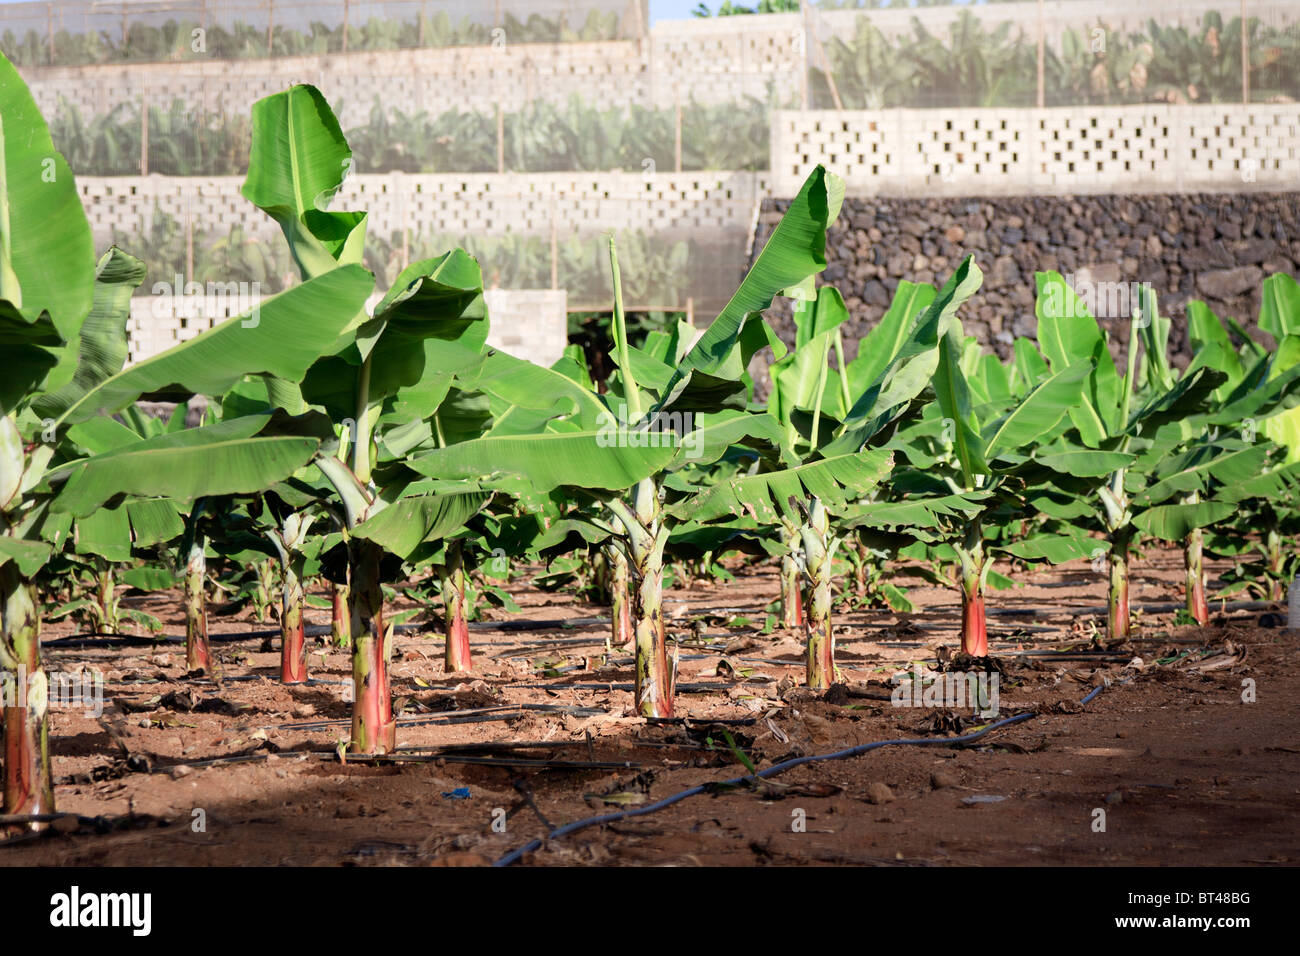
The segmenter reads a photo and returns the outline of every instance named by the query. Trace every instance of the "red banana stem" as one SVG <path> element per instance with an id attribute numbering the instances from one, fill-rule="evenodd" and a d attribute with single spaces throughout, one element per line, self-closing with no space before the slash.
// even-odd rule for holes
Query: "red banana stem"
<path id="1" fill-rule="evenodd" d="M 388 667 L 391 655 L 391 629 L 385 626 L 380 571 L 381 549 L 363 538 L 350 541 L 353 552 L 353 599 L 360 625 L 354 630 L 353 653 L 354 696 L 350 748 L 354 753 L 379 754 L 391 752 L 396 746 L 396 724 L 392 714 L 390 681 Z"/>
<path id="2" fill-rule="evenodd" d="M 48 743 L 48 679 L 41 662 L 39 600 L 34 582 L 23 578 L 13 563 L 0 566 L 0 633 L 4 654 L 16 668 L 5 673 L 3 720 L 4 786 L 3 813 L 24 815 L 53 813 L 54 805 Z M 42 829 L 48 824 L 33 823 L 25 825 L 32 830 Z"/>
<path id="3" fill-rule="evenodd" d="M 442 585 L 444 604 L 446 647 L 444 661 L 444 672 L 471 671 L 472 664 L 466 615 L 465 576 L 461 542 L 453 541 L 447 545 L 448 554 Z"/>

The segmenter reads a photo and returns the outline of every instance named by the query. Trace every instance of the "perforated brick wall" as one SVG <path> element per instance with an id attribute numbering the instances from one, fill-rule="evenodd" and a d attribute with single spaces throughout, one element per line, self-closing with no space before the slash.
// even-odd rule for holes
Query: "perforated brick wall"
<path id="1" fill-rule="evenodd" d="M 1300 104 L 1255 104 L 1247 105 L 1077 107 L 1036 110 L 976 109 L 954 110 L 776 111 L 771 141 L 772 188 L 777 196 L 792 196 L 809 171 L 820 162 L 844 178 L 851 194 L 906 196 L 1064 193 L 1234 191 L 1255 188 L 1292 189 L 1300 178 Z"/>
<path id="2" fill-rule="evenodd" d="M 360 174 L 350 177 L 330 208 L 369 210 L 369 233 L 386 236 L 407 227 L 416 232 L 461 235 L 550 235 L 553 225 L 561 237 L 637 229 L 653 235 L 714 238 L 723 233 L 748 233 L 757 203 L 769 193 L 765 173 L 711 171 L 705 172 L 644 174 L 630 173 L 456 174 Z M 239 226 L 250 235 L 268 237 L 279 233 L 275 223 L 240 195 L 241 177 L 78 177 L 77 184 L 97 239 L 108 240 L 114 229 L 129 235 L 147 231 L 156 207 L 183 225 L 188 219 L 210 234 Z"/>

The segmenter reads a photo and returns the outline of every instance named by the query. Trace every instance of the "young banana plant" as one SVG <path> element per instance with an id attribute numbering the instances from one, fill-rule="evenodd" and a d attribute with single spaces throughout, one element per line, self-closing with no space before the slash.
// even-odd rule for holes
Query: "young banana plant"
<path id="1" fill-rule="evenodd" d="M 667 476 L 686 468 L 715 461 L 744 439 L 779 444 L 780 435 L 771 417 L 749 413 L 744 408 L 750 387 L 746 369 L 754 353 L 778 341 L 761 317 L 777 295 L 825 268 L 825 229 L 838 213 L 844 185 L 820 167 L 812 173 L 726 307 L 694 341 L 682 341 L 671 362 L 631 345 L 627 338 L 616 252 L 611 243 L 611 266 L 614 276 L 614 378 L 609 396 L 599 396 L 557 371 L 530 366 L 497 352 L 488 357 L 472 386 L 515 406 L 483 437 L 438 449 L 407 463 L 423 475 L 450 478 L 497 476 L 523 482 L 532 493 L 545 494 L 558 487 L 590 490 L 608 499 L 612 528 L 628 559 L 636 662 L 635 709 L 646 717 L 671 717 L 673 701 L 662 607 L 663 557 L 671 530 L 665 509 Z"/>
<path id="2" fill-rule="evenodd" d="M 306 643 L 304 612 L 305 594 L 303 581 L 306 558 L 304 551 L 315 516 L 299 511 L 290 511 L 283 519 L 278 528 L 268 529 L 267 536 L 279 558 L 282 575 L 282 594 L 280 624 L 282 644 L 281 681 L 286 684 L 298 684 L 307 682 Z"/>
<path id="3" fill-rule="evenodd" d="M 407 457 L 477 435 L 485 419 L 464 405 L 457 376 L 471 376 L 482 362 L 488 324 L 478 264 L 460 249 L 407 266 L 371 312 L 356 306 L 352 320 L 298 377 L 266 380 L 274 404 L 322 410 L 342 430 L 342 440 L 323 450 L 314 463 L 334 491 L 328 504 L 342 513 L 349 556 L 354 691 L 351 750 L 361 753 L 384 753 L 396 746 L 388 670 L 393 635 L 382 606 L 386 556 L 417 561 L 478 511 L 490 497 L 471 482 L 422 481 L 406 467 Z M 327 211 L 351 166 L 351 152 L 331 109 L 315 87 L 300 85 L 257 102 L 253 110 L 253 145 L 243 195 L 279 223 L 304 279 L 315 281 L 356 268 L 364 252 L 366 213 Z"/>
<path id="4" fill-rule="evenodd" d="M 1253 500 L 1261 504 L 1266 552 L 1272 572 L 1272 600 L 1282 598 L 1280 536 L 1277 532 L 1277 505 L 1292 500 L 1284 466 L 1300 463 L 1300 398 L 1296 394 L 1296 366 L 1300 364 L 1300 285 L 1289 275 L 1277 274 L 1265 279 L 1258 325 L 1273 336 L 1278 347 L 1271 353 L 1253 342 L 1236 351 L 1220 319 L 1203 302 L 1193 301 L 1186 306 L 1194 355 L 1190 368 L 1205 366 L 1223 372 L 1228 379 L 1213 392 L 1211 415 L 1187 422 L 1182 434 L 1189 449 L 1198 449 L 1203 481 L 1183 487 L 1183 504 L 1198 505 L 1206 497 L 1254 510 Z M 1190 530 L 1183 542 L 1186 572 L 1187 614 L 1199 623 L 1207 623 L 1209 614 L 1204 567 L 1205 531 L 1199 524 Z M 1261 446 L 1273 441 L 1283 449 L 1284 459 L 1265 464 Z M 1249 376 L 1257 387 L 1242 390 L 1242 383 Z M 1218 446 L 1219 456 L 1208 450 Z"/>
<path id="5" fill-rule="evenodd" d="M 1048 464 L 1036 454 L 1065 428 L 1060 424 L 1075 403 L 1094 362 L 1090 354 L 1050 371 L 1018 397 L 1009 389 L 993 400 L 977 406 L 972 382 L 975 363 L 962 359 L 970 353 L 959 322 L 954 315 L 940 342 L 933 385 L 938 415 L 929 424 L 939 426 L 942 450 L 937 463 L 947 493 L 978 504 L 978 508 L 963 510 L 950 542 L 959 563 L 962 611 L 962 651 L 975 658 L 988 656 L 985 591 L 998 549 L 1018 557 L 1059 561 L 1088 554 L 1084 534 L 1036 535 L 1022 541 L 991 547 L 984 528 L 995 513 L 1003 520 L 1025 510 L 1023 494 L 1034 471 Z M 961 301 L 973 294 L 983 279 L 977 267 L 971 262 L 968 269 L 961 270 L 939 296 Z M 924 466 L 924 456 L 911 451 L 913 466 Z"/>
<path id="6" fill-rule="evenodd" d="M 871 502 L 873 490 L 890 474 L 894 456 L 884 444 L 919 407 L 917 400 L 935 373 L 940 335 L 971 288 L 967 276 L 973 265 L 968 259 L 938 297 L 910 284 L 900 288 L 895 307 L 859 345 L 859 360 L 840 367 L 839 382 L 830 382 L 829 354 L 837 349 L 838 329 L 848 315 L 835 289 L 804 287 L 796 298 L 797 336 L 795 353 L 773 366 L 773 397 L 767 413 L 777 424 L 779 450 L 752 473 L 712 487 L 674 506 L 675 512 L 696 521 L 729 521 L 748 515 L 761 528 L 794 526 L 799 528 L 807 583 L 803 604 L 807 653 L 806 676 L 809 687 L 824 690 L 837 680 L 831 619 L 833 559 L 841 537 L 832 529 L 832 518 L 854 512 L 859 516 L 885 506 Z M 920 501 L 911 506 L 924 514 L 928 503 Z"/>
<path id="7" fill-rule="evenodd" d="M 206 559 L 207 537 L 202 528 L 206 499 L 200 498 L 193 503 L 185 524 L 180 544 L 180 557 L 184 568 L 182 585 L 185 623 L 186 668 L 188 672 L 214 673 L 214 662 L 209 639 L 206 598 L 207 563 Z"/>
<path id="8" fill-rule="evenodd" d="M 472 670 L 472 665 L 466 606 L 466 577 L 461 539 L 453 538 L 446 543 L 446 559 L 440 570 L 445 626 L 445 646 L 444 669 L 447 673 Z"/>
<path id="9" fill-rule="evenodd" d="M 1260 356 L 1234 384 L 1234 364 L 1200 309 L 1191 309 L 1197 338 L 1214 337 L 1215 347 L 1198 349 L 1197 357 L 1181 375 L 1168 363 L 1167 348 L 1170 320 L 1160 315 L 1155 294 L 1143 288 L 1131 318 L 1126 373 L 1120 378 L 1106 352 L 1105 338 L 1087 309 L 1057 273 L 1039 273 L 1039 338 L 1052 371 L 1090 356 L 1095 364 L 1070 415 L 1074 429 L 1053 449 L 1075 465 L 1073 492 L 1096 493 L 1110 571 L 1107 634 L 1114 641 L 1129 634 L 1129 549 L 1138 532 L 1188 547 L 1189 614 L 1202 621 L 1208 614 L 1200 556 L 1201 529 L 1227 518 L 1236 507 L 1220 490 L 1259 474 L 1270 453 L 1264 444 L 1219 434 L 1216 428 L 1242 430 L 1242 422 L 1294 406 L 1300 367 L 1286 364 L 1286 355 Z"/>
<path id="10" fill-rule="evenodd" d="M 0 117 L 6 134 L 0 163 L 0 334 L 9 364 L 0 393 L 0 608 L 0 666 L 20 673 L 24 684 L 5 713 L 5 812 L 23 816 L 52 810 L 48 754 L 48 685 L 39 650 L 39 604 L 34 577 L 51 553 L 41 528 L 52 513 L 86 518 L 118 496 L 191 500 L 210 495 L 257 491 L 290 474 L 315 454 L 319 442 L 312 438 L 278 435 L 268 417 L 258 417 L 145 438 L 93 455 L 67 438 L 71 427 L 120 412 L 146 393 L 218 395 L 245 374 L 301 376 L 313 351 L 336 339 L 369 292 L 372 280 L 359 268 L 299 286 L 164 353 L 123 370 L 130 294 L 140 275 L 139 262 L 113 249 L 95 266 L 89 226 L 69 168 L 52 143 L 32 97 L 10 62 L 0 55 Z"/>

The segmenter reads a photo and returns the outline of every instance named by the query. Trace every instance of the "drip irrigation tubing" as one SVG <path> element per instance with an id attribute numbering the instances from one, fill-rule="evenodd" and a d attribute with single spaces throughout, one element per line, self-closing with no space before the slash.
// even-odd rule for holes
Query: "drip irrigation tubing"
<path id="1" fill-rule="evenodd" d="M 401 725 L 452 724 L 511 719 L 529 713 L 558 713 L 581 717 L 605 714 L 604 710 L 589 707 L 523 703 L 460 711 L 447 711 L 439 713 L 397 716 L 395 720 Z M 284 731 L 317 731 L 350 724 L 352 718 L 340 718 L 265 726 L 258 729 Z"/>
<path id="2" fill-rule="evenodd" d="M 184 642 L 184 635 L 159 635 L 155 637 L 107 632 L 87 632 L 42 641 L 42 648 L 74 647 L 151 646 Z M 578 618 L 508 621 L 470 621 L 467 627 L 478 630 L 515 631 L 565 629 L 592 626 L 610 621 L 608 617 L 584 617 Z M 257 630 L 209 634 L 209 642 L 229 642 L 281 636 L 280 628 L 267 628 Z M 436 631 L 436 625 L 402 623 L 393 626 L 396 632 Z M 318 637 L 331 634 L 331 625 L 305 625 L 304 632 L 306 637 Z"/>
<path id="3" fill-rule="evenodd" d="M 505 867 L 519 861 L 524 855 L 540 848 L 545 841 L 553 840 L 591 826 L 616 822 L 657 812 L 691 797 L 723 787 L 743 785 L 748 782 L 770 778 L 796 767 L 812 763 L 854 757 L 873 750 L 891 746 L 944 746 L 963 745 L 979 739 L 995 730 L 1031 719 L 1037 714 L 1031 711 L 1005 718 L 972 733 L 953 738 L 914 738 L 877 741 L 830 753 L 793 758 L 763 770 L 722 781 L 697 785 L 643 807 L 580 819 L 549 831 L 545 837 L 537 838 L 499 858 L 492 866 Z M 1079 701 L 1081 707 L 1094 699 L 1109 685 L 1101 684 Z"/>
<path id="4" fill-rule="evenodd" d="M 182 635 L 162 635 L 151 637 L 104 632 L 88 632 L 70 636 L 42 641 L 42 647 L 54 649 L 72 647 L 153 646 L 185 642 Z M 580 628 L 609 622 L 609 617 L 584 617 L 528 621 L 477 621 L 468 623 L 470 628 L 502 632 Z M 1050 608 L 987 608 L 987 616 L 1036 616 L 1098 614 L 1109 611 L 1106 605 L 1082 606 L 1063 605 Z M 231 642 L 277 636 L 281 633 L 277 627 L 259 630 L 213 634 L 209 635 L 209 642 Z M 1246 601 L 1220 602 L 1219 611 L 1260 610 L 1279 606 L 1275 601 L 1250 600 Z M 1186 605 L 1181 601 L 1131 604 L 1133 610 L 1158 613 L 1176 610 Z M 396 632 L 431 632 L 437 628 L 426 624 L 398 624 L 393 626 Z M 332 633 L 329 625 L 306 625 L 304 630 L 307 637 L 318 637 Z M 700 609 L 696 613 L 709 613 L 749 610 L 741 608 Z M 570 640 L 574 643 L 587 642 L 585 638 L 548 640 L 548 644 Z M 926 612 L 944 612 L 947 605 L 927 607 Z M 914 622 L 928 630 L 945 626 Z M 865 609 L 854 613 L 862 613 L 866 610 L 883 612 L 888 609 Z"/>

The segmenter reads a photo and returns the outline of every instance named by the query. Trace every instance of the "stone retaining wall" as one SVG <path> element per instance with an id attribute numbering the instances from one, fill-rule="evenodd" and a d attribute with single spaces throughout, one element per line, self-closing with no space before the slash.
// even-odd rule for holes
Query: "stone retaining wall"
<path id="1" fill-rule="evenodd" d="M 883 315 L 900 278 L 942 285 L 965 254 L 973 254 L 985 277 L 981 289 L 959 314 L 966 331 L 1007 358 L 1014 337 L 1036 334 L 1034 271 L 1054 269 L 1067 277 L 1081 295 L 1091 292 L 1101 326 L 1110 330 L 1112 350 L 1116 355 L 1127 340 L 1128 302 L 1134 284 L 1149 283 L 1158 296 L 1161 312 L 1172 317 L 1171 346 L 1182 362 L 1191 356 L 1183 308 L 1190 299 L 1204 300 L 1220 317 L 1233 316 L 1264 343 L 1269 336 L 1256 330 L 1262 279 L 1276 272 L 1300 275 L 1300 193 L 901 199 L 849 198 L 828 238 L 828 266 L 821 279 L 840 288 L 852 316 L 845 344 L 852 358 L 858 341 Z M 764 241 L 787 203 L 770 200 L 760 216 L 759 241 Z M 781 334 L 794 341 L 788 316 L 777 317 Z"/>

